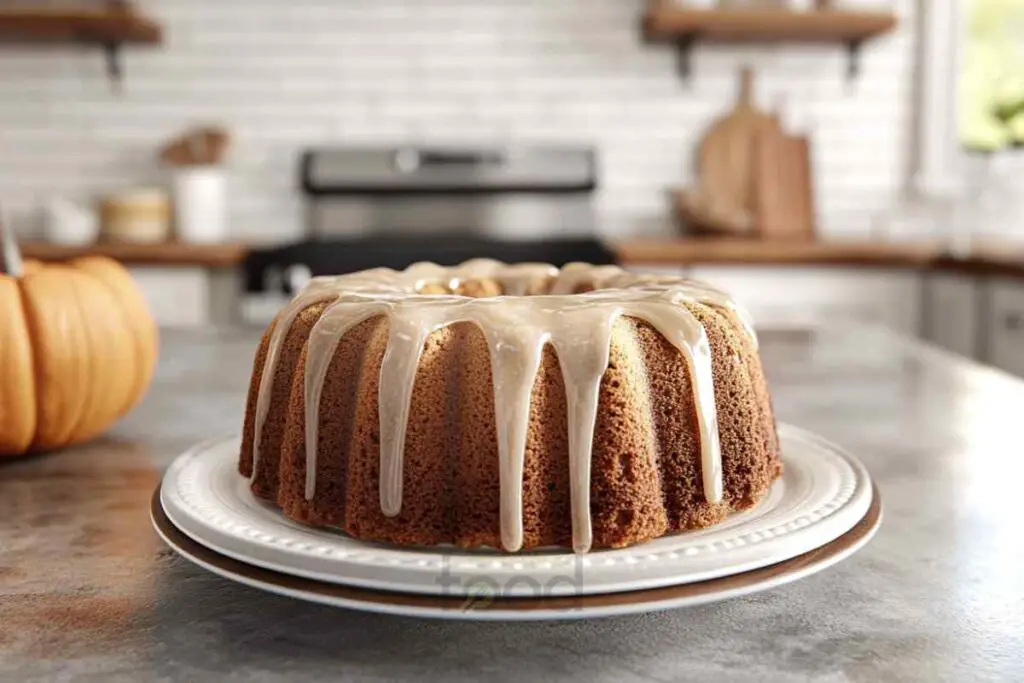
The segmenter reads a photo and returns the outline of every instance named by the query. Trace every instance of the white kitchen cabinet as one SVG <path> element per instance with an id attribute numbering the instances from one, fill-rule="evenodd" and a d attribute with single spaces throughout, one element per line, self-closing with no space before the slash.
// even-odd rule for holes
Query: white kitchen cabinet
<path id="1" fill-rule="evenodd" d="M 208 287 L 205 270 L 198 268 L 132 267 L 130 271 L 147 302 L 154 317 L 160 326 L 173 327 L 204 326 L 208 321 L 207 309 Z"/>
<path id="2" fill-rule="evenodd" d="M 1024 281 L 1005 279 L 993 279 L 988 284 L 988 304 L 985 308 L 987 321 L 985 328 L 984 360 L 997 367 L 1024 377 Z"/>
<path id="3" fill-rule="evenodd" d="M 238 276 L 233 269 L 209 269 L 198 267 L 169 268 L 165 267 L 130 267 L 130 272 L 145 298 L 158 325 L 162 327 L 192 327 L 229 324 L 237 320 L 240 303 Z"/>
<path id="4" fill-rule="evenodd" d="M 913 271 L 827 267 L 764 267 L 744 265 L 740 266 L 696 266 L 689 271 L 692 276 L 709 282 L 729 292 L 748 309 L 758 326 L 771 327 L 856 321 L 878 324 L 916 337 L 920 332 L 922 277 Z"/>
<path id="5" fill-rule="evenodd" d="M 984 292 L 983 285 L 973 276 L 950 273 L 934 273 L 925 276 L 924 290 L 923 333 L 926 340 L 945 349 L 969 358 L 977 358 L 981 351 L 979 344 L 982 314 L 979 305 Z"/>

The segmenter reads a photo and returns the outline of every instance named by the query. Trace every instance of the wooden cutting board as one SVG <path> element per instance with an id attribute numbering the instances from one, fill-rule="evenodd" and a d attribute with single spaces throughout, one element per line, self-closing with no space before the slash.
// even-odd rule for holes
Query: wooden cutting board
<path id="1" fill-rule="evenodd" d="M 741 71 L 738 97 L 732 110 L 712 124 L 699 144 L 697 156 L 698 183 L 701 194 L 713 198 L 712 203 L 717 206 L 731 206 L 741 210 L 753 211 L 754 205 L 753 182 L 755 141 L 760 131 L 767 127 L 778 126 L 773 116 L 757 109 L 754 103 L 754 76 L 751 68 L 745 68 Z"/>
<path id="2" fill-rule="evenodd" d="M 812 239 L 814 234 L 815 215 L 811 177 L 810 148 L 808 139 L 804 136 L 787 135 L 778 127 L 768 127 L 761 131 L 754 142 L 754 217 L 759 235 L 766 239 Z"/>
<path id="3" fill-rule="evenodd" d="M 789 148 L 789 167 L 792 173 L 793 221 L 790 226 L 790 230 L 786 235 L 802 239 L 813 239 L 815 235 L 816 212 L 815 207 L 810 139 L 804 135 L 790 137 Z"/>
<path id="4" fill-rule="evenodd" d="M 711 203 L 712 199 L 691 190 L 677 190 L 671 193 L 675 217 L 691 231 L 696 234 L 727 235 L 742 237 L 749 237 L 755 235 L 756 227 L 753 214 L 729 205 L 719 206 Z"/>

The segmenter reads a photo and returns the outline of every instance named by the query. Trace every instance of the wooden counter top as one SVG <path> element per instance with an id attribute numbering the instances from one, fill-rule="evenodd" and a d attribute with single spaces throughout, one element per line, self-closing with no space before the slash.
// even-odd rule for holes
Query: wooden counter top
<path id="1" fill-rule="evenodd" d="M 610 245 L 621 263 L 628 266 L 742 265 L 754 267 L 801 266 L 825 266 L 879 268 L 907 268 L 961 272 L 979 275 L 994 275 L 1024 278 L 1024 245 L 1008 245 L 985 244 L 974 248 L 969 256 L 963 258 L 950 255 L 940 244 L 932 242 L 894 243 L 858 241 L 764 242 L 730 239 L 647 239 L 617 240 Z M 20 245 L 25 257 L 48 261 L 69 259 L 88 254 L 108 256 L 129 265 L 176 267 L 232 268 L 241 265 L 252 246 L 239 242 L 209 245 L 174 243 L 148 245 L 104 244 L 75 247 L 37 242 L 24 242 Z"/>
<path id="2" fill-rule="evenodd" d="M 632 265 L 746 264 L 751 265 L 830 265 L 917 266 L 925 264 L 937 251 L 933 246 L 925 244 L 888 244 L 876 242 L 762 242 L 730 239 L 639 239 L 614 243 L 613 247 L 622 263 Z"/>
<path id="3" fill-rule="evenodd" d="M 958 271 L 973 274 L 1024 277 L 1024 245 L 1013 246 L 986 244 L 975 247 L 967 257 L 954 256 L 938 243 L 924 242 L 905 243 L 820 241 L 816 242 L 761 242 L 721 239 L 636 239 L 612 243 L 621 264 L 631 266 L 744 265 L 751 266 L 831 266 L 885 268 L 912 268 L 926 270 Z"/>
<path id="4" fill-rule="evenodd" d="M 176 267 L 230 268 L 237 266 L 244 260 L 250 249 L 248 245 L 239 242 L 206 245 L 181 243 L 143 244 L 105 243 L 81 246 L 70 246 L 39 242 L 20 242 L 20 247 L 24 257 L 46 261 L 61 261 L 87 255 L 100 255 L 109 257 L 128 265 L 138 265 Z"/>

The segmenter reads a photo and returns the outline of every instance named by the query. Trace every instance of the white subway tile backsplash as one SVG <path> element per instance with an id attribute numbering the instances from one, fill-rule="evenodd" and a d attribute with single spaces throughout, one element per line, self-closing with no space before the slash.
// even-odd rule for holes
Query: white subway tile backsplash
<path id="1" fill-rule="evenodd" d="M 126 79 L 120 94 L 109 88 L 100 51 L 69 47 L 10 47 L 0 49 L 0 199 L 19 216 L 31 215 L 33 203 L 53 193 L 81 197 L 118 187 L 160 181 L 162 174 L 153 161 L 160 143 L 190 124 L 218 121 L 235 135 L 230 163 L 233 236 L 261 240 L 288 239 L 301 230 L 303 209 L 296 182 L 298 153 L 317 144 L 428 140 L 442 142 L 558 142 L 595 144 L 600 154 L 601 186 L 596 197 L 603 235 L 673 230 L 666 203 L 666 188 L 690 181 L 696 144 L 704 129 L 734 101 L 737 68 L 748 63 L 758 67 L 757 99 L 764 108 L 783 104 L 787 116 L 812 133 L 822 231 L 839 235 L 859 234 L 902 186 L 911 137 L 914 59 L 913 0 L 896 0 L 904 22 L 894 35 L 864 46 L 860 81 L 846 82 L 846 52 L 838 46 L 697 46 L 692 55 L 692 76 L 683 82 L 673 48 L 644 44 L 637 33 L 644 0 L 495 0 L 483 3 L 466 0 L 379 0 L 375 2 L 244 0 L 149 2 L 143 8 L 165 24 L 166 42 L 159 48 L 127 48 L 123 55 Z"/>

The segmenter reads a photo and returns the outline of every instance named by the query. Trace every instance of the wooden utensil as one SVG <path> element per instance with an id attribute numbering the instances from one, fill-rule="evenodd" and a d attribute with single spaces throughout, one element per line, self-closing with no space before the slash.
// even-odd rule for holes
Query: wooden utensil
<path id="1" fill-rule="evenodd" d="M 747 67 L 740 72 L 739 94 L 733 109 L 710 127 L 700 143 L 697 155 L 698 174 L 700 191 L 713 196 L 715 205 L 730 206 L 749 211 L 753 211 L 753 164 L 754 142 L 759 132 L 766 127 L 776 125 L 774 117 L 757 109 L 754 103 L 754 73 Z"/>
<path id="2" fill-rule="evenodd" d="M 201 127 L 190 129 L 180 136 L 172 140 L 163 147 L 160 153 L 160 159 L 165 163 L 176 166 L 209 165 L 219 164 L 223 161 L 229 142 L 229 134 L 224 130 L 217 127 Z"/>
<path id="3" fill-rule="evenodd" d="M 767 129 L 757 136 L 754 145 L 755 168 L 754 173 L 754 183 L 755 197 L 754 206 L 755 220 L 758 231 L 762 236 L 767 236 L 781 229 L 787 220 L 788 204 L 786 182 L 784 175 L 785 137 L 780 129 Z"/>
<path id="4" fill-rule="evenodd" d="M 759 235 L 766 239 L 811 239 L 814 235 L 814 213 L 810 166 L 809 144 L 806 137 L 788 135 L 778 127 L 766 127 L 757 136 L 754 146 L 754 207 L 755 221 Z"/>
<path id="5" fill-rule="evenodd" d="M 755 232 L 754 215 L 742 208 L 715 203 L 715 199 L 694 190 L 684 189 L 672 191 L 672 201 L 676 217 L 694 233 L 703 234 L 741 236 L 752 236 Z"/>
<path id="6" fill-rule="evenodd" d="M 806 136 L 793 136 L 790 140 L 789 162 L 792 175 L 793 199 L 794 204 L 793 215 L 794 220 L 790 227 L 793 238 L 814 239 L 816 221 L 810 139 Z"/>

